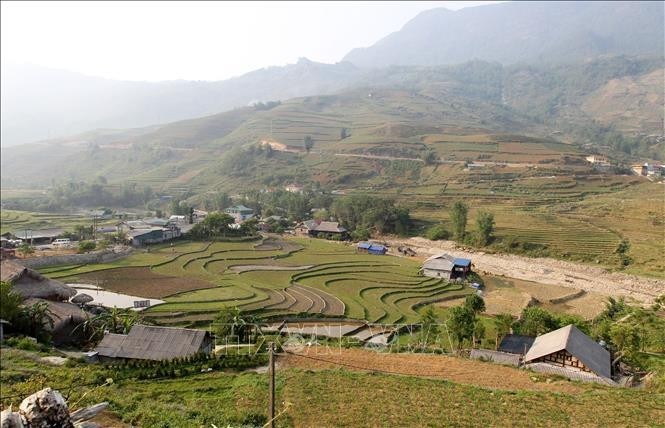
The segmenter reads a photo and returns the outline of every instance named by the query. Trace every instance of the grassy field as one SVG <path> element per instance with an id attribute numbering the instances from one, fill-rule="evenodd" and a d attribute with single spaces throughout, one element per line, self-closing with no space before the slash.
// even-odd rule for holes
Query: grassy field
<path id="1" fill-rule="evenodd" d="M 150 253 L 141 252 L 109 264 L 55 267 L 43 271 L 49 276 L 63 281 L 96 284 L 106 289 L 138 296 L 163 298 L 167 303 L 152 307 L 144 313 L 163 324 L 181 325 L 213 318 L 220 309 L 231 306 L 265 317 L 270 315 L 306 313 L 348 317 L 383 323 L 411 322 L 420 317 L 416 308 L 427 303 L 469 294 L 471 290 L 459 285 L 419 275 L 420 263 L 414 260 L 389 256 L 359 255 L 351 245 L 304 238 L 280 239 L 270 238 L 264 241 L 246 242 L 185 243 L 172 247 L 165 245 L 152 247 Z"/>
<path id="2" fill-rule="evenodd" d="M 525 380 L 526 384 L 518 390 L 507 388 L 489 388 L 437 379 L 372 372 L 354 372 L 343 369 L 317 369 L 287 368 L 277 370 L 276 388 L 278 411 L 287 408 L 276 424 L 281 427 L 320 426 L 612 426 L 658 426 L 665 418 L 662 395 L 650 391 L 613 388 L 575 383 L 533 375 L 510 368 L 485 363 L 459 360 L 477 367 L 467 370 L 467 375 L 477 374 L 479 380 L 485 370 L 508 371 Z M 116 379 L 110 386 L 73 388 L 68 402 L 83 406 L 105 401 L 111 403 L 102 420 L 106 426 L 142 426 L 161 427 L 262 425 L 267 413 L 268 379 L 266 374 L 223 372 L 214 372 L 175 379 L 144 381 Z M 69 385 L 103 380 L 106 376 L 101 367 L 79 363 L 64 367 L 54 367 L 39 361 L 39 355 L 11 349 L 3 349 L 1 379 L 3 386 L 3 396 L 32 393 L 43 385 L 59 388 L 69 396 Z M 5 406 L 18 399 L 3 398 Z"/>

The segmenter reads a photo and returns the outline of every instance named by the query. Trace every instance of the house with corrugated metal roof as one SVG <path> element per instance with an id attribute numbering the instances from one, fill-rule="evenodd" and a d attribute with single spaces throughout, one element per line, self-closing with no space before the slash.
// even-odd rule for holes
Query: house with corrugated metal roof
<path id="1" fill-rule="evenodd" d="M 201 353 L 210 354 L 213 349 L 213 338 L 209 332 L 201 330 L 182 328 L 139 325 L 134 325 L 128 334 L 107 333 L 95 349 L 98 358 L 105 360 L 127 360 L 132 359 L 160 361 L 186 357 Z"/>
<path id="2" fill-rule="evenodd" d="M 471 272 L 471 259 L 457 258 L 447 254 L 440 254 L 428 258 L 424 263 L 421 272 L 426 276 L 438 278 L 452 279 L 459 278 L 466 278 L 467 274 Z"/>

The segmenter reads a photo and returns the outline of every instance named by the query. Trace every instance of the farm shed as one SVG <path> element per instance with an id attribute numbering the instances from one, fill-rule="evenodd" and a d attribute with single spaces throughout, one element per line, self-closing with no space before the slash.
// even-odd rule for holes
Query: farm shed
<path id="1" fill-rule="evenodd" d="M 0 267 L 0 280 L 11 283 L 14 291 L 19 294 L 25 299 L 30 298 L 40 298 L 55 301 L 67 301 L 76 294 L 76 290 L 58 281 L 46 277 L 34 270 L 23 266 L 11 260 L 2 260 Z"/>
<path id="2" fill-rule="evenodd" d="M 537 337 L 524 358 L 525 363 L 545 363 L 549 365 L 557 366 L 576 371 L 590 372 L 603 378 L 611 378 L 611 357 L 608 351 L 571 324 L 565 327 Z"/>
<path id="3" fill-rule="evenodd" d="M 12 236 L 16 239 L 21 239 L 28 242 L 32 245 L 36 245 L 49 244 L 64 233 L 64 229 L 60 228 L 53 228 L 51 229 L 41 229 L 33 230 L 29 229 L 19 230 L 12 232 L 10 236 Z"/>
<path id="4" fill-rule="evenodd" d="M 135 359 L 159 361 L 186 357 L 199 353 L 211 354 L 213 347 L 212 335 L 208 331 L 182 328 L 149 326 L 143 325 L 134 325 L 127 335 L 110 333 L 106 334 L 95 350 L 101 359 Z"/>
<path id="5" fill-rule="evenodd" d="M 455 258 L 447 254 L 440 254 L 428 258 L 424 263 L 422 269 L 423 275 L 431 277 L 453 279 L 461 277 L 466 279 L 466 275 L 471 272 L 471 260 L 459 258 Z"/>
<path id="6" fill-rule="evenodd" d="M 146 244 L 158 243 L 164 241 L 164 232 L 162 228 L 153 228 L 151 229 L 139 229 L 131 230 L 127 232 L 127 238 L 130 244 L 134 246 L 142 246 Z"/>
<path id="7" fill-rule="evenodd" d="M 527 353 L 535 341 L 535 337 L 512 334 L 507 334 L 501 341 L 498 348 L 498 351 L 514 354 L 521 354 L 523 355 Z"/>
<path id="8" fill-rule="evenodd" d="M 387 252 L 387 248 L 383 245 L 374 243 L 366 242 L 361 242 L 357 245 L 357 249 L 359 252 L 366 253 L 376 255 L 383 255 Z"/>

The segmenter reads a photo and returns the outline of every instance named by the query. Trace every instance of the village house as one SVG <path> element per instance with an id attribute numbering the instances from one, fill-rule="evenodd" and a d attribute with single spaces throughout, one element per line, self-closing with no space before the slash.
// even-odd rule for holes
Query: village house
<path id="1" fill-rule="evenodd" d="M 375 255 L 385 255 L 388 250 L 386 246 L 380 244 L 368 242 L 360 242 L 357 246 L 357 251 L 360 253 L 365 253 Z"/>
<path id="2" fill-rule="evenodd" d="M 572 324 L 543 335 L 536 337 L 532 345 L 524 357 L 524 362 L 528 368 L 540 371 L 552 372 L 565 375 L 577 371 L 592 373 L 597 376 L 604 379 L 611 379 L 611 357 L 609 351 L 582 332 Z M 563 368 L 564 370 L 553 370 L 553 368 Z"/>
<path id="3" fill-rule="evenodd" d="M 253 217 L 255 212 L 250 208 L 243 205 L 237 205 L 228 208 L 224 210 L 225 213 L 230 215 L 234 218 L 235 222 L 239 224 Z"/>
<path id="4" fill-rule="evenodd" d="M 304 190 L 303 186 L 302 185 L 294 184 L 290 184 L 284 187 L 287 192 L 294 193 L 302 194 Z"/>
<path id="5" fill-rule="evenodd" d="M 201 330 L 183 328 L 134 325 L 127 334 L 106 333 L 93 353 L 102 360 L 131 360 L 129 359 L 160 361 L 186 357 L 201 353 L 210 354 L 213 349 L 213 338 L 209 332 Z"/>
<path id="6" fill-rule="evenodd" d="M 446 254 L 440 254 L 428 258 L 424 263 L 421 271 L 425 276 L 439 278 L 451 279 L 462 278 L 464 279 L 471 271 L 471 260 L 462 258 L 456 258 Z"/>
<path id="7" fill-rule="evenodd" d="M 346 228 L 340 226 L 338 222 L 315 220 L 307 220 L 296 226 L 296 234 L 313 237 L 343 240 L 348 238 L 348 232 Z"/>
<path id="8" fill-rule="evenodd" d="M 600 155 L 594 154 L 596 155 L 590 155 L 585 158 L 588 163 L 595 169 L 602 172 L 607 171 L 611 168 L 611 164 L 607 157 Z"/>

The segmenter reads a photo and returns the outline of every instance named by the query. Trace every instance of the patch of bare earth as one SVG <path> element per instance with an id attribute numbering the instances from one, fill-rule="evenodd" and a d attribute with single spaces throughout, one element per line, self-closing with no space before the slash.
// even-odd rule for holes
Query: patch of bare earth
<path id="1" fill-rule="evenodd" d="M 142 267 L 127 267 L 107 270 L 82 274 L 77 276 L 78 280 L 77 282 L 91 284 L 97 284 L 105 290 L 148 298 L 162 298 L 176 293 L 181 292 L 213 287 L 215 284 L 193 278 L 174 277 L 158 274 L 148 268 Z"/>
<path id="2" fill-rule="evenodd" d="M 279 355 L 278 360 L 281 367 L 290 367 L 306 369 L 327 369 L 342 368 L 355 371 L 384 371 L 396 374 L 442 379 L 461 384 L 473 385 L 492 389 L 513 390 L 523 390 L 574 393 L 580 392 L 581 388 L 566 381 L 557 380 L 549 383 L 535 382 L 532 378 L 533 374 L 523 370 L 491 363 L 433 354 L 411 354 L 381 353 L 368 350 L 353 348 L 348 349 L 338 348 L 329 349 L 313 346 L 293 354 Z"/>

